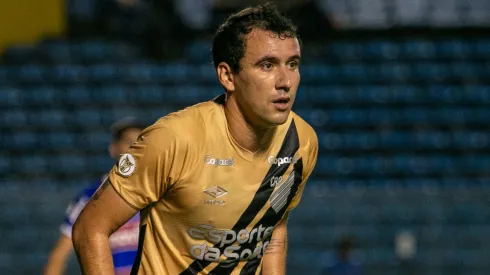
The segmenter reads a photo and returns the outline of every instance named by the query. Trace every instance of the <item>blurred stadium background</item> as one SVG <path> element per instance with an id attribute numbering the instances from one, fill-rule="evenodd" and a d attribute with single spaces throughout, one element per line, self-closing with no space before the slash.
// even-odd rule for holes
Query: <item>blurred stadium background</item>
<path id="1" fill-rule="evenodd" d="M 362 266 L 365 274 L 489 274 L 490 267 L 490 2 L 486 0 L 299 0 L 277 2 L 298 24 L 304 41 L 301 85 L 295 108 L 318 132 L 320 152 L 315 172 L 306 188 L 302 201 L 291 217 L 288 274 L 326 274 L 325 267 L 335 262 L 336 244 L 344 235 L 356 239 L 351 258 Z M 0 1 L 0 273 L 5 274 L 40 274 L 59 232 L 58 228 L 69 200 L 84 187 L 90 184 L 111 168 L 112 162 L 106 151 L 110 136 L 109 125 L 122 116 L 133 115 L 149 123 L 170 112 L 213 97 L 222 91 L 216 80 L 209 53 L 212 31 L 228 12 L 263 1 L 204 0 L 44 0 Z M 77 275 L 77 263 L 73 258 L 68 271 Z"/>

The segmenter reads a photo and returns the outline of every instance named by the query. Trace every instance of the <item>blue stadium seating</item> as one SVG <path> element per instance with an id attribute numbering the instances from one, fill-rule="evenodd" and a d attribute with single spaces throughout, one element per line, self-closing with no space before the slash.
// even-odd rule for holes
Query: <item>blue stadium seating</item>
<path id="1" fill-rule="evenodd" d="M 39 143 L 42 148 L 45 148 L 53 150 L 68 150 L 77 148 L 76 143 L 75 137 L 72 133 L 68 132 L 51 132 L 47 134 L 46 134 L 45 138 L 41 139 Z"/>
<path id="2" fill-rule="evenodd" d="M 14 87 L 1 87 L 0 85 L 0 106 L 11 107 L 15 107 L 20 106 L 21 102 L 20 98 L 21 92 L 20 90 Z"/>
<path id="3" fill-rule="evenodd" d="M 24 151 L 34 150 L 37 146 L 37 141 L 38 137 L 37 137 L 36 133 L 29 131 L 16 131 L 12 133 L 4 135 L 4 141 L 3 139 L 4 148 L 8 148 L 10 150 L 26 150 Z"/>
<path id="4" fill-rule="evenodd" d="M 13 73 L 12 74 L 13 79 L 19 83 L 34 84 L 42 84 L 46 82 L 46 77 L 48 68 L 42 65 L 30 64 L 25 64 L 12 69 Z"/>
<path id="5" fill-rule="evenodd" d="M 91 89 L 91 101 L 100 103 L 106 105 L 118 105 L 130 102 L 129 101 L 129 91 L 122 85 L 108 85 L 106 86 L 102 86 L 95 88 L 95 87 Z"/>
<path id="6" fill-rule="evenodd" d="M 0 156 L 0 175 L 4 175 L 8 173 L 12 169 L 11 167 L 10 160 L 7 156 L 1 155 Z"/>
<path id="7" fill-rule="evenodd" d="M 56 95 L 61 92 L 53 86 L 47 85 L 45 86 L 37 86 L 30 89 L 21 93 L 23 105 L 34 106 L 48 106 L 54 103 Z"/>
<path id="8" fill-rule="evenodd" d="M 51 171 L 59 171 L 66 174 L 76 173 L 78 171 L 85 171 L 87 168 L 86 160 L 82 156 L 76 155 L 60 155 L 58 156 L 53 156 L 53 158 L 49 160 L 49 167 Z"/>
<path id="9" fill-rule="evenodd" d="M 46 74 L 46 78 L 55 83 L 61 83 L 74 84 L 86 81 L 87 75 L 86 68 L 82 66 L 76 65 L 58 65 L 50 69 Z"/>
<path id="10" fill-rule="evenodd" d="M 357 243 L 356 257 L 366 268 L 366 274 L 397 274 L 399 263 L 394 247 L 394 237 L 401 231 L 408 230 L 414 234 L 418 244 L 414 262 L 422 271 L 412 274 L 484 274 L 488 271 L 490 254 L 484 249 L 490 245 L 490 200 L 489 153 L 490 94 L 489 75 L 490 41 L 486 38 L 405 39 L 395 40 L 373 38 L 366 40 L 344 40 L 318 46 L 318 50 L 304 51 L 306 61 L 301 67 L 302 81 L 294 110 L 314 127 L 318 134 L 320 151 L 316 169 L 307 185 L 300 205 L 293 212 L 289 224 L 290 244 L 288 268 L 291 274 L 318 274 L 334 255 L 336 240 L 347 234 L 355 236 Z M 0 248 L 0 270 L 12 273 L 32 274 L 39 272 L 58 233 L 58 227 L 69 200 L 84 187 L 97 181 L 112 168 L 114 162 L 106 152 L 111 137 L 108 126 L 122 116 L 135 115 L 150 124 L 160 117 L 189 105 L 213 98 L 223 92 L 209 59 L 209 41 L 197 41 L 186 46 L 187 60 L 168 62 L 145 61 L 138 49 L 123 43 L 98 40 L 81 41 L 44 41 L 36 48 L 23 48 L 7 52 L 13 59 L 13 64 L 0 66 L 0 207 L 9 211 L 0 211 L 0 235 L 8 237 Z M 22 271 L 12 269 L 12 263 L 23 264 Z M 31 250 L 24 250 L 28 243 L 37 243 Z M 25 58 L 38 54 L 42 59 Z"/>
<path id="11" fill-rule="evenodd" d="M 85 106 L 89 104 L 90 103 L 94 103 L 91 101 L 90 92 L 90 88 L 86 86 L 80 85 L 76 85 L 72 86 L 69 86 L 65 88 L 62 92 L 58 93 L 59 99 L 59 101 L 68 106 L 75 105 Z"/>

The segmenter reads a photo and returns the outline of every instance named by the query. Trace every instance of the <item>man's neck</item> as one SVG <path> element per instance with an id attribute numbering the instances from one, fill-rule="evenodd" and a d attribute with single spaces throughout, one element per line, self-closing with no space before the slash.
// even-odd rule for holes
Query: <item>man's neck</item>
<path id="1" fill-rule="evenodd" d="M 268 148 L 271 141 L 271 138 L 277 127 L 266 128 L 254 127 L 245 117 L 236 104 L 235 99 L 228 99 L 224 105 L 225 115 L 227 120 L 230 133 L 235 141 L 243 148 L 253 153 L 255 153 L 263 149 Z"/>

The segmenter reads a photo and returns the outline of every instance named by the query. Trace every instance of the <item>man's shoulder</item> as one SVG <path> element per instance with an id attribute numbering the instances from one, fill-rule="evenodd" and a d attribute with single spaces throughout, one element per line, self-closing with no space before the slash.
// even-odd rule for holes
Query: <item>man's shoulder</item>
<path id="1" fill-rule="evenodd" d="M 185 108 L 168 114 L 160 118 L 152 125 L 146 129 L 143 133 L 150 132 L 155 135 L 161 135 L 165 136 L 172 134 L 176 136 L 180 139 L 187 139 L 192 141 L 196 141 L 196 139 L 202 139 L 206 130 L 206 121 L 212 121 L 212 116 L 216 113 L 217 107 L 213 101 L 208 101 L 200 103 Z"/>

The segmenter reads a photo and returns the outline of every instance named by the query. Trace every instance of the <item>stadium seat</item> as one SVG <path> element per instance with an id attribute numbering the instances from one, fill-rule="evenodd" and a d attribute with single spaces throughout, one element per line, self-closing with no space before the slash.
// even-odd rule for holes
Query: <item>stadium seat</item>
<path id="1" fill-rule="evenodd" d="M 54 87 L 55 86 L 51 86 L 45 85 L 47 86 L 37 86 L 30 89 L 22 94 L 22 101 L 24 105 L 41 106 L 47 106 L 55 104 L 55 96 L 61 92 Z"/>
<path id="2" fill-rule="evenodd" d="M 29 125 L 41 127 L 60 127 L 65 125 L 64 119 L 65 113 L 60 109 L 49 109 L 51 110 L 46 110 L 35 112 L 33 112 L 29 113 Z"/>
<path id="3" fill-rule="evenodd" d="M 78 148 L 74 145 L 76 145 L 75 137 L 72 133 L 68 132 L 52 132 L 42 135 L 39 142 L 40 143 L 42 147 L 47 148 L 58 151 L 59 150 L 68 150 Z"/>
<path id="4" fill-rule="evenodd" d="M 11 171 L 11 167 L 9 158 L 5 157 L 7 156 L 0 155 L 0 175 L 4 175 L 8 173 Z"/>
<path id="5" fill-rule="evenodd" d="M 473 44 L 474 46 L 475 52 L 476 52 L 479 58 L 489 58 L 490 56 L 490 39 L 485 39 L 487 40 L 480 39 L 482 40 L 478 40 Z"/>
<path id="6" fill-rule="evenodd" d="M 42 84 L 46 83 L 47 68 L 44 66 L 33 64 L 27 64 L 25 65 L 21 65 L 17 67 L 11 69 L 15 72 L 12 75 L 12 80 L 14 80 L 18 83 L 33 84 Z"/>
<path id="7" fill-rule="evenodd" d="M 208 41 L 194 41 L 185 46 L 185 55 L 188 60 L 189 61 L 193 63 L 206 63 L 210 64 L 211 63 L 210 54 L 212 46 L 210 42 Z"/>
<path id="8" fill-rule="evenodd" d="M 98 112 L 98 109 L 91 107 L 93 108 L 88 108 L 80 109 L 78 108 L 73 110 L 69 115 L 68 119 L 69 123 L 72 127 L 75 126 L 89 128 L 96 127 L 100 127 L 101 125 L 101 115 L 99 110 Z"/>
<path id="9" fill-rule="evenodd" d="M 369 41 L 365 42 L 362 48 L 362 54 L 364 58 L 376 60 L 385 60 L 396 59 L 399 55 L 399 48 L 397 44 L 391 41 L 373 40 L 375 41 Z"/>
<path id="10" fill-rule="evenodd" d="M 48 72 L 46 77 L 50 78 L 50 82 L 51 81 L 55 83 L 70 84 L 74 84 L 79 83 L 83 81 L 87 78 L 87 73 L 86 68 L 78 65 L 58 65 L 51 68 Z"/>
<path id="11" fill-rule="evenodd" d="M 331 66 L 320 64 L 307 64 L 309 65 L 302 66 L 301 69 L 302 83 L 329 83 L 337 77 L 339 76 L 339 70 Z"/>
<path id="12" fill-rule="evenodd" d="M 91 101 L 106 105 L 118 105 L 125 104 L 129 103 L 129 91 L 125 86 L 121 85 L 105 85 L 97 88 L 93 88 L 91 92 Z"/>
<path id="13" fill-rule="evenodd" d="M 10 108 L 14 107 L 18 107 L 21 103 L 21 98 L 22 90 L 18 88 L 9 86 L 5 86 L 5 87 L 0 86 L 0 106 L 5 107 L 10 107 Z M 1 84 L 1 79 L 0 82 Z"/>
<path id="14" fill-rule="evenodd" d="M 101 151 L 104 154 L 95 155 L 91 156 L 87 161 L 88 167 L 90 170 L 98 173 L 101 175 L 109 173 L 115 163 L 105 152 Z"/>
<path id="15" fill-rule="evenodd" d="M 469 46 L 466 42 L 462 40 L 458 40 L 454 39 L 455 40 L 447 40 L 441 41 L 436 44 L 437 50 L 436 54 L 441 58 L 451 59 L 462 59 L 468 56 L 471 50 Z"/>
<path id="16" fill-rule="evenodd" d="M 349 60 L 357 60 L 361 58 L 362 45 L 360 43 L 346 42 L 335 42 L 330 44 L 326 49 L 327 52 L 330 52 L 335 56 L 342 59 Z"/>
<path id="17" fill-rule="evenodd" d="M 149 64 L 127 64 L 129 65 L 120 66 L 120 74 L 121 80 L 127 83 L 134 83 L 138 84 L 151 83 L 155 82 L 159 79 L 155 79 L 152 66 Z"/>
<path id="18" fill-rule="evenodd" d="M 153 65 L 151 69 L 152 69 L 152 76 L 154 81 L 165 82 L 174 82 L 181 83 L 187 80 L 189 75 L 188 65 L 181 63 L 173 62 L 175 63 L 161 64 Z M 207 69 L 212 70 L 211 66 Z"/>
<path id="19" fill-rule="evenodd" d="M 27 116 L 25 112 L 21 109 L 17 108 L 13 109 L 3 110 L 0 113 L 2 122 L 1 125 L 6 128 L 10 128 L 21 127 L 27 124 Z"/>
<path id="20" fill-rule="evenodd" d="M 417 40 L 409 40 L 402 42 L 400 46 L 401 48 L 401 54 L 404 58 L 413 59 L 417 59 L 421 60 L 434 58 L 436 51 L 436 47 L 434 42 L 426 40 Z"/>
<path id="21" fill-rule="evenodd" d="M 114 64 L 106 63 L 104 64 L 94 64 L 87 67 L 88 74 L 88 78 L 89 78 L 91 82 L 101 83 L 105 83 L 109 82 L 110 83 L 118 80 L 119 78 L 119 70 Z"/>
<path id="22" fill-rule="evenodd" d="M 57 155 L 59 156 L 54 156 L 50 161 L 49 165 L 50 167 L 50 171 L 58 171 L 62 173 L 67 174 L 73 173 L 78 171 L 82 171 L 86 170 L 86 165 L 85 161 L 82 156 L 74 155 Z"/>
<path id="23" fill-rule="evenodd" d="M 101 152 L 105 150 L 111 140 L 111 136 L 109 132 L 110 131 L 91 131 L 80 137 L 80 140 L 83 140 L 83 146 L 84 146 L 91 149 L 90 150 Z"/>
<path id="24" fill-rule="evenodd" d="M 16 131 L 9 134 L 5 134 L 3 138 L 3 142 L 6 147 L 10 150 L 21 151 L 25 150 L 27 151 L 35 149 L 37 146 L 37 137 L 36 133 L 29 131 Z"/>
<path id="25" fill-rule="evenodd" d="M 61 102 L 69 106 L 77 105 L 80 106 L 85 106 L 90 103 L 94 103 L 95 102 L 91 101 L 90 92 L 90 88 L 86 86 L 80 85 L 76 85 L 72 86 L 69 86 L 65 87 L 64 91 L 57 95 L 61 98 Z"/>
<path id="26" fill-rule="evenodd" d="M 54 64 L 69 64 L 74 62 L 72 55 L 70 51 L 69 43 L 62 41 L 44 41 L 40 46 L 41 55 L 43 55 L 46 61 L 48 61 Z"/>
<path id="27" fill-rule="evenodd" d="M 215 71 L 213 66 L 209 63 L 204 63 L 206 64 L 201 64 L 189 65 L 187 69 L 187 73 L 189 78 L 198 83 L 200 83 L 199 82 L 212 84 L 219 85 L 217 78 L 216 71 Z"/>
<path id="28" fill-rule="evenodd" d="M 141 85 L 135 86 L 131 89 L 133 92 L 128 93 L 129 98 L 131 102 L 134 102 L 138 104 L 148 105 L 149 104 L 160 103 L 160 104 L 164 102 L 165 94 L 165 90 L 161 85 L 151 84 L 145 85 Z"/>

